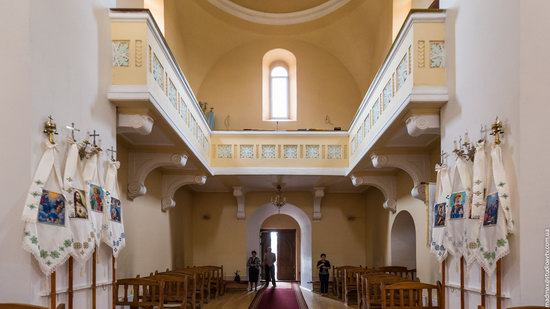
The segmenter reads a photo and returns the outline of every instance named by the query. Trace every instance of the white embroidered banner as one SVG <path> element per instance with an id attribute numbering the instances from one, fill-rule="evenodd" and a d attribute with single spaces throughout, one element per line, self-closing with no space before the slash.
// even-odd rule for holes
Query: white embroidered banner
<path id="1" fill-rule="evenodd" d="M 108 216 L 105 220 L 107 228 L 102 235 L 102 240 L 113 249 L 113 256 L 116 258 L 125 245 L 125 236 L 122 215 L 123 215 L 117 176 L 118 170 L 121 164 L 117 161 L 109 161 L 106 174 L 105 183 L 107 202 Z"/>
<path id="2" fill-rule="evenodd" d="M 101 235 L 107 227 L 106 223 L 104 220 L 105 215 L 104 212 L 107 206 L 106 201 L 105 191 L 101 183 L 101 179 L 99 176 L 99 171 L 98 162 L 100 153 L 95 153 L 86 161 L 84 169 L 83 176 L 86 186 L 86 194 L 91 212 L 89 214 L 93 223 L 93 228 L 96 246 L 99 246 L 101 239 Z"/>
<path id="3" fill-rule="evenodd" d="M 492 168 L 492 175 L 489 175 L 489 179 L 493 182 L 488 181 L 487 188 L 495 188 L 496 192 L 492 191 L 492 193 L 487 195 L 483 214 L 481 227 L 478 240 L 478 250 L 476 253 L 476 259 L 480 265 L 489 275 L 493 274 L 496 267 L 496 262 L 509 253 L 508 233 L 513 232 L 513 221 L 511 211 L 509 184 L 504 168 L 501 149 L 499 145 L 494 145 L 491 152 Z"/>
<path id="4" fill-rule="evenodd" d="M 455 170 L 452 176 L 452 192 L 449 197 L 448 208 L 448 222 L 447 233 L 445 243 L 449 253 L 458 258 L 462 257 L 464 254 L 465 242 L 465 221 L 467 209 L 471 203 L 471 180 L 472 174 L 470 165 L 467 161 L 458 155 L 455 166 Z"/>
<path id="5" fill-rule="evenodd" d="M 91 209 L 89 205 L 89 201 L 86 197 L 87 186 L 82 175 L 81 168 L 81 164 L 77 145 L 71 138 L 68 142 L 69 148 L 63 177 L 65 194 L 67 198 L 67 208 L 69 216 L 69 223 L 73 236 L 73 240 L 71 254 L 79 263 L 85 263 L 94 251 L 95 247 L 95 235 L 93 223 L 91 216 Z"/>
<path id="6" fill-rule="evenodd" d="M 66 208 L 67 204 L 66 198 L 63 193 L 63 187 L 60 170 L 58 165 L 56 145 L 46 142 L 46 149 L 40 161 L 29 189 L 24 207 L 22 218 L 25 222 L 24 235 L 22 244 L 23 248 L 34 256 L 44 274 L 49 275 L 67 260 L 70 254 L 72 243 L 72 234 L 69 227 Z"/>
<path id="7" fill-rule="evenodd" d="M 432 242 L 429 250 L 434 254 L 438 262 L 442 262 L 447 257 L 448 253 L 447 249 L 445 246 L 446 222 L 447 222 L 446 209 L 448 195 L 451 193 L 451 185 L 447 166 L 436 165 L 437 176 L 436 185 L 436 199 L 434 204 L 431 209 L 433 221 L 432 238 Z"/>

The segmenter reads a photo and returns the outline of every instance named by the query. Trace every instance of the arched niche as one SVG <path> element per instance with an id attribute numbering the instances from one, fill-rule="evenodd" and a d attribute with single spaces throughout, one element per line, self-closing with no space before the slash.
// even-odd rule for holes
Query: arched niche
<path id="1" fill-rule="evenodd" d="M 301 209 L 291 204 L 287 204 L 280 209 L 280 214 L 288 215 L 296 221 L 300 228 L 300 285 L 305 288 L 311 289 L 312 273 L 312 230 L 311 221 L 307 214 Z M 246 255 L 248 256 L 249 252 L 253 250 L 260 252 L 260 246 L 259 237 L 262 224 L 270 217 L 278 213 L 276 208 L 270 203 L 266 203 L 258 208 L 247 220 L 246 227 L 247 250 Z"/>
<path id="2" fill-rule="evenodd" d="M 416 269 L 416 234 L 414 220 L 410 213 L 404 210 L 397 214 L 391 229 L 391 264 L 394 266 L 405 266 L 409 269 Z"/>
<path id="3" fill-rule="evenodd" d="M 295 230 L 296 234 L 295 241 L 295 248 L 293 248 L 295 253 L 295 278 L 299 278 L 301 261 L 301 249 L 300 251 L 301 240 L 300 227 L 297 221 L 293 218 L 285 214 L 276 213 L 269 217 L 262 223 L 261 228 L 263 230 Z M 292 250 L 291 248 L 288 249 Z"/>

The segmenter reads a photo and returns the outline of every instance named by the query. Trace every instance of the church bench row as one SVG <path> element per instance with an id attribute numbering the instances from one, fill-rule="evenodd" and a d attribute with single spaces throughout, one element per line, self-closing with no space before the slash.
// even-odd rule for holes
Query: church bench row
<path id="1" fill-rule="evenodd" d="M 350 294 L 355 293 L 357 294 L 357 302 L 360 302 L 361 283 L 358 276 L 364 273 L 379 273 L 397 276 L 403 278 L 407 278 L 410 280 L 416 280 L 416 270 L 400 266 L 387 266 L 376 268 L 369 268 L 358 266 L 348 266 L 333 267 L 333 291 L 337 298 L 342 300 L 348 305 L 350 301 Z"/>
<path id="2" fill-rule="evenodd" d="M 125 279 L 118 279 L 115 285 L 115 294 L 118 297 L 114 300 L 115 306 L 148 307 L 153 303 L 160 308 L 169 307 L 190 308 L 202 307 L 204 304 L 209 302 L 212 297 L 216 298 L 224 293 L 225 289 L 225 285 L 223 279 L 223 267 L 219 266 L 201 266 L 172 270 L 167 269 L 164 273 L 156 271 L 147 277 L 140 277 Z"/>

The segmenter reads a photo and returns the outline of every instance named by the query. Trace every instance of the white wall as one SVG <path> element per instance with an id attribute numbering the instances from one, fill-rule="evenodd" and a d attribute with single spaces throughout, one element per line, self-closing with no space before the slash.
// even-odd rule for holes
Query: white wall
<path id="1" fill-rule="evenodd" d="M 451 99 L 442 112 L 442 150 L 450 152 L 453 141 L 467 130 L 477 140 L 480 124 L 490 124 L 497 115 L 504 121 L 506 132 L 503 147 L 506 167 L 513 190 L 512 202 L 517 232 L 510 240 L 511 254 L 503 259 L 503 292 L 512 299 L 505 300 L 505 306 L 524 304 L 543 304 L 544 286 L 543 270 L 544 246 L 544 228 L 549 226 L 550 212 L 542 194 L 548 189 L 548 166 L 540 163 L 541 154 L 548 154 L 548 121 L 542 118 L 548 115 L 548 94 L 545 75 L 549 66 L 547 56 L 550 45 L 547 39 L 537 35 L 548 32 L 550 22 L 546 15 L 549 7 L 547 1 L 489 0 L 485 1 L 465 0 L 441 0 L 441 7 L 447 10 L 447 58 Z M 466 282 L 473 287 L 479 286 L 479 270 L 474 266 L 466 275 Z M 451 282 L 458 282 L 457 262 L 451 259 L 449 269 Z M 468 293 L 467 298 L 467 307 L 479 304 L 478 293 Z M 450 293 L 450 309 L 458 303 L 457 293 Z M 489 292 L 495 290 L 494 278 L 489 283 Z M 490 297 L 488 308 L 494 308 L 494 298 Z"/>
<path id="2" fill-rule="evenodd" d="M 393 223 L 391 231 L 391 265 L 398 266 L 404 266 L 410 269 L 416 269 L 416 236 L 414 220 L 413 219 L 409 212 L 404 210 L 398 213 Z"/>
<path id="3" fill-rule="evenodd" d="M 96 129 L 101 135 L 101 145 L 105 148 L 115 145 L 115 109 L 107 100 L 105 95 L 110 81 L 110 26 L 107 8 L 114 6 L 114 1 L 103 0 L 85 1 L 62 0 L 20 1 L 0 1 L 1 31 L 4 43 L 0 53 L 4 63 L 1 71 L 2 107 L 2 139 L 9 151 L 3 150 L 0 166 L 2 173 L 1 193 L 4 198 L 3 205 L 0 209 L 0 245 L 2 249 L 0 260 L 0 302 L 21 302 L 39 304 L 47 304 L 48 298 L 39 296 L 40 290 L 47 290 L 44 277 L 33 258 L 21 248 L 23 225 L 20 217 L 30 181 L 42 152 L 41 143 L 43 139 L 42 128 L 45 118 L 51 114 L 57 123 L 61 133 L 58 140 L 67 135 L 61 128 L 74 121 L 82 130 Z M 98 282 L 107 280 L 110 256 L 105 246 L 99 253 Z M 98 308 L 107 308 L 109 301 L 108 290 L 98 289 Z M 75 293 L 75 308 L 86 308 L 89 303 L 89 296 Z M 79 266 L 75 266 L 75 286 L 88 278 Z M 58 276 L 59 288 L 67 285 L 63 269 Z"/>
<path id="4" fill-rule="evenodd" d="M 547 74 L 550 70 L 550 62 L 548 58 L 550 51 L 550 41 L 545 34 L 550 33 L 550 20 L 547 15 L 550 10 L 550 2 L 545 0 L 533 0 L 529 1 L 519 1 L 520 19 L 519 49 L 520 55 L 520 99 L 519 120 L 521 127 L 518 138 L 520 141 L 518 171 L 519 169 L 519 202 L 518 208 L 520 223 L 518 234 L 522 241 L 517 249 L 521 252 L 521 259 L 513 267 L 519 267 L 521 288 L 521 304 L 544 304 L 544 229 L 550 228 L 550 203 L 547 196 L 550 186 L 548 178 L 550 174 L 550 165 L 544 163 L 543 158 L 547 158 L 550 151 L 548 132 L 550 132 L 550 123 L 547 118 L 550 113 L 550 95 Z"/>

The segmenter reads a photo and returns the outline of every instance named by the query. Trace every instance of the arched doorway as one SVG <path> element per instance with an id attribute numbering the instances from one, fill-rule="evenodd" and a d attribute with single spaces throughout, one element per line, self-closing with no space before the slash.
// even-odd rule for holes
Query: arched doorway
<path id="1" fill-rule="evenodd" d="M 416 237 L 414 221 L 412 217 L 408 211 L 400 211 L 397 215 L 393 223 L 391 233 L 391 264 L 394 266 L 405 266 L 409 269 L 416 269 Z"/>
<path id="2" fill-rule="evenodd" d="M 261 252 L 266 252 L 267 247 L 271 247 L 277 255 L 276 269 L 277 273 L 276 276 L 277 280 L 283 280 L 294 281 L 299 277 L 300 255 L 300 239 L 301 241 L 300 228 L 298 222 L 288 215 L 282 214 L 275 214 L 267 218 L 262 224 L 260 236 L 260 248 Z"/>
<path id="3" fill-rule="evenodd" d="M 297 222 L 300 228 L 300 277 L 300 285 L 307 289 L 311 289 L 312 273 L 312 258 L 311 254 L 312 248 L 312 232 L 311 221 L 308 215 L 301 209 L 291 204 L 287 204 L 280 209 L 280 214 L 289 216 Z M 252 215 L 248 217 L 246 225 L 247 250 L 246 254 L 253 250 L 260 252 L 260 246 L 259 237 L 262 224 L 270 217 L 278 213 L 276 208 L 270 203 L 266 203 L 258 208 Z"/>

